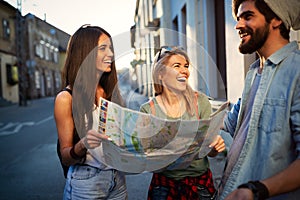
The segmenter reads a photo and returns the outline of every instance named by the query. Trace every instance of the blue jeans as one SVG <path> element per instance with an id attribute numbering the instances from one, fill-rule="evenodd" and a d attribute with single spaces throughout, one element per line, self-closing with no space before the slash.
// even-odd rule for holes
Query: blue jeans
<path id="1" fill-rule="evenodd" d="M 166 200 L 168 196 L 169 190 L 169 188 L 161 186 L 156 186 L 158 187 L 154 187 L 152 193 L 152 199 L 155 200 Z"/>
<path id="2" fill-rule="evenodd" d="M 109 199 L 122 200 L 127 199 L 127 191 L 125 181 L 125 177 L 122 173 L 118 171 L 113 169 L 105 170 L 86 165 L 76 165 L 70 167 L 68 173 L 65 186 L 63 200 L 90 199 Z"/>

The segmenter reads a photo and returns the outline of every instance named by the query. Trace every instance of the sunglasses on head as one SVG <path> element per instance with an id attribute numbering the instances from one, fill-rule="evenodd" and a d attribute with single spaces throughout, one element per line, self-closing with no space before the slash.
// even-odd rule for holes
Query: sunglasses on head
<path id="1" fill-rule="evenodd" d="M 162 57 L 162 55 L 169 52 L 177 49 L 182 50 L 184 50 L 184 48 L 180 46 L 161 46 L 160 51 L 159 49 L 159 53 L 157 59 L 157 63 Z"/>
<path id="2" fill-rule="evenodd" d="M 91 27 L 91 24 L 85 24 L 80 27 L 81 28 L 86 28 Z"/>

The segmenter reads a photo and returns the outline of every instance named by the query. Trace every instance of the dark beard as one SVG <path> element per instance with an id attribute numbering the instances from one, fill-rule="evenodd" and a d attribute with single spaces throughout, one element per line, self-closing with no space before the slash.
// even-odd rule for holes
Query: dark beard
<path id="1" fill-rule="evenodd" d="M 243 54 L 251 54 L 256 51 L 260 49 L 264 44 L 268 37 L 269 33 L 269 24 L 265 22 L 265 26 L 261 28 L 258 28 L 254 33 L 253 30 L 251 28 L 247 28 L 242 32 L 247 32 L 251 37 L 249 41 L 245 43 L 241 42 L 240 46 L 239 47 L 239 51 Z"/>

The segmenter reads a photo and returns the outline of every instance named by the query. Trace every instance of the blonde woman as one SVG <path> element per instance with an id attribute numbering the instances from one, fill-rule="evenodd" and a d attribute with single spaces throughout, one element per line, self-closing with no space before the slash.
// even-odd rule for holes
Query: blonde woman
<path id="1" fill-rule="evenodd" d="M 204 119 L 208 119 L 212 111 L 210 102 L 205 94 L 195 91 L 189 86 L 188 81 L 190 74 L 189 70 L 190 62 L 188 55 L 181 48 L 175 47 L 162 47 L 155 57 L 153 67 L 153 76 L 155 97 L 141 106 L 141 112 L 150 113 L 159 117 L 169 119 L 183 119 L 187 120 Z M 170 170 L 166 169 L 160 172 L 153 174 L 152 180 L 149 188 L 148 195 L 148 200 L 163 199 L 174 199 L 178 200 L 189 199 L 210 199 L 214 197 L 215 190 L 211 173 L 207 157 L 201 159 L 197 158 L 187 167 L 183 169 Z M 208 156 L 214 156 L 226 149 L 224 141 L 219 135 L 216 140 L 211 144 L 212 150 Z"/>

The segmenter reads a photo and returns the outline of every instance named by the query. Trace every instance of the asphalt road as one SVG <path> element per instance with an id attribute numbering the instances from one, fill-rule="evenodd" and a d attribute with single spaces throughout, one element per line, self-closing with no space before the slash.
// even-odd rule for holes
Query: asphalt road
<path id="1" fill-rule="evenodd" d="M 62 199 L 63 190 L 65 181 L 59 161 L 56 152 L 56 148 L 57 134 L 53 114 L 54 99 L 51 97 L 29 101 L 27 107 L 21 107 L 15 105 L 4 107 L 0 107 L 0 200 L 57 200 Z M 126 175 L 127 187 L 128 188 L 129 200 L 146 200 L 148 187 L 151 179 L 152 173 L 143 173 L 135 175 Z M 133 109 L 138 109 L 140 104 L 147 99 L 129 91 L 128 96 L 127 106 Z M 220 170 L 223 166 L 222 158 L 218 158 L 210 160 L 213 173 L 217 182 L 220 177 Z"/>
<path id="2" fill-rule="evenodd" d="M 62 199 L 63 190 L 65 181 L 56 152 L 56 144 L 57 136 L 55 124 L 53 117 L 53 98 L 45 98 L 31 101 L 27 107 L 20 107 L 16 105 L 0 108 L 0 200 L 56 200 Z M 136 175 L 126 175 L 129 196 L 129 200 L 141 200 L 146 199 L 147 191 L 151 176 L 150 172 Z"/>

